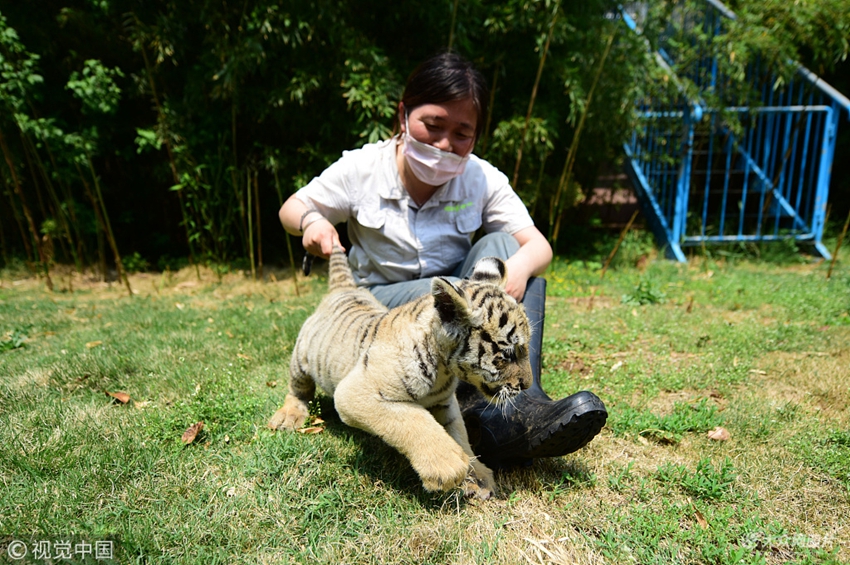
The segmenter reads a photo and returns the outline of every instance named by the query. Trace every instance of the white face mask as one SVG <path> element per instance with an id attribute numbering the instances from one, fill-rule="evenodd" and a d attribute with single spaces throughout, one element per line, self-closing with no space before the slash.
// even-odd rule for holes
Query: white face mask
<path id="1" fill-rule="evenodd" d="M 469 153 L 464 158 L 453 153 L 443 151 L 433 146 L 414 139 L 409 133 L 408 117 L 406 112 L 405 119 L 405 131 L 402 137 L 404 144 L 403 153 L 412 172 L 421 182 L 433 186 L 439 186 L 462 174 L 469 159 Z"/>

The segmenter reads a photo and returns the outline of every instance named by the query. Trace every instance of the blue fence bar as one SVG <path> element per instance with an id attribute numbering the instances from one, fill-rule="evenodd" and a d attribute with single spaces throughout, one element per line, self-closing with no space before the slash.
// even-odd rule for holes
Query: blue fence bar
<path id="1" fill-rule="evenodd" d="M 760 96 L 745 106 L 722 90 L 729 82 L 719 73 L 716 59 L 704 52 L 683 74 L 698 87 L 697 99 L 682 98 L 678 104 L 639 103 L 640 125 L 624 145 L 630 175 L 649 223 L 669 257 L 685 262 L 683 247 L 719 243 L 770 241 L 790 239 L 813 245 L 820 256 L 831 258 L 821 241 L 825 219 L 829 184 L 838 124 L 841 113 L 850 113 L 850 100 L 802 66 L 792 81 L 781 81 L 763 71 L 759 62 L 749 66 L 748 79 Z M 702 10 L 682 15 L 686 28 L 716 35 L 724 34 L 724 22 L 736 16 L 717 0 L 705 0 Z M 675 43 L 663 44 L 656 57 L 677 81 L 672 69 L 677 57 Z M 712 92 L 715 99 L 728 100 L 719 107 L 710 107 L 701 94 Z M 638 27 L 625 9 L 621 16 L 634 31 Z M 729 127 L 730 115 L 738 118 L 736 128 Z"/>

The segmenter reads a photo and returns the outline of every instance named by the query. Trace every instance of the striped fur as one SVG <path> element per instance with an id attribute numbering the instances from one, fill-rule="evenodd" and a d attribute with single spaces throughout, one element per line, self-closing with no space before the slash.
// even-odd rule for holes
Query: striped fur
<path id="1" fill-rule="evenodd" d="M 329 292 L 300 331 L 291 360 L 289 393 L 284 405 L 269 424 L 275 428 L 295 429 L 302 426 L 317 386 L 334 397 L 335 406 L 343 422 L 376 434 L 408 457 L 428 490 L 447 490 L 464 483 L 467 494 L 488 498 L 493 491 L 492 472 L 473 458 L 454 394 L 458 378 L 470 383 L 496 404 L 507 402 L 532 382 L 528 354 L 530 327 L 522 306 L 502 290 L 506 279 L 505 263 L 490 257 L 478 262 L 471 279 L 454 284 L 443 278 L 433 278 L 431 294 L 390 310 L 378 302 L 368 290 L 356 288 L 344 253 L 338 248 L 330 257 Z"/>

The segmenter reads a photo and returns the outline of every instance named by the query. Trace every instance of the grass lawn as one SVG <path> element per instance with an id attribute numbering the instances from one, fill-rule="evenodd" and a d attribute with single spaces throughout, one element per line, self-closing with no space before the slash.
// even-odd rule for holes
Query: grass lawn
<path id="1" fill-rule="evenodd" d="M 497 473 L 500 498 L 486 502 L 467 501 L 455 494 L 428 495 L 405 459 L 379 440 L 341 424 L 326 396 L 315 405 L 318 433 L 284 434 L 264 426 L 285 397 L 289 356 L 300 326 L 325 290 L 321 274 L 299 282 L 299 296 L 286 276 L 260 284 L 232 274 L 221 280 L 205 271 L 199 283 L 194 270 L 133 276 L 133 298 L 122 287 L 73 278 L 73 291 L 46 292 L 41 282 L 2 272 L 0 299 L 0 540 L 111 539 L 121 562 L 168 563 L 409 563 L 413 564 L 624 563 L 850 563 L 850 256 L 845 255 L 828 282 L 824 263 L 762 260 L 716 256 L 681 265 L 659 259 L 610 269 L 601 281 L 599 264 L 556 260 L 550 270 L 544 343 L 544 385 L 553 397 L 585 389 L 596 392 L 610 408 L 607 427 L 587 448 L 564 458 L 536 461 L 532 467 Z M 200 421 L 205 425 L 192 443 L 180 441 L 185 429 Z M 720 426 L 730 434 L 727 441 L 709 440 L 708 433 Z M 69 285 L 68 274 L 53 277 L 58 289 Z M 106 392 L 129 394 L 126 404 Z"/>

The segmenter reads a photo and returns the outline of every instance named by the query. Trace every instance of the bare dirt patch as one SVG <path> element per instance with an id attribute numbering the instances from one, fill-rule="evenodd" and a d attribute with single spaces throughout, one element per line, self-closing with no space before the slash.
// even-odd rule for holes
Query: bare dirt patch
<path id="1" fill-rule="evenodd" d="M 847 425 L 850 421 L 848 410 L 850 406 L 850 388 L 847 383 L 850 376 L 850 348 L 832 351 L 788 352 L 773 352 L 759 360 L 755 365 L 762 369 L 752 372 L 751 386 L 760 390 L 760 395 L 777 402 L 798 404 L 812 411 L 820 413 L 821 418 L 833 426 Z"/>

